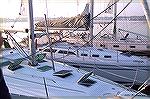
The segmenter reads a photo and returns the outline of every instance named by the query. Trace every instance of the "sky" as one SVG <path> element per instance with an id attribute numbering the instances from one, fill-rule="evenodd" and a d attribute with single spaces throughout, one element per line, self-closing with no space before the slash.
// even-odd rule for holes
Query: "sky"
<path id="1" fill-rule="evenodd" d="M 44 17 L 44 13 L 45 15 L 48 11 L 48 17 L 62 17 L 60 16 L 69 17 L 74 16 L 82 12 L 87 1 L 88 2 L 90 1 L 88 0 L 33 0 L 33 7 L 34 17 Z M 0 0 L 0 17 L 15 18 L 17 18 L 19 15 L 20 10 L 21 0 Z M 138 1 L 139 0 L 133 0 L 134 2 L 129 6 L 127 10 L 122 13 L 130 16 L 135 15 L 144 15 L 143 9 L 141 5 Z M 106 8 L 107 4 L 108 4 L 109 0 L 95 0 L 94 7 L 94 15 L 98 14 L 99 13 Z M 126 2 L 130 0 L 120 0 L 119 5 L 118 3 L 118 8 L 121 9 L 125 6 Z M 28 8 L 26 7 L 27 3 L 27 0 L 22 0 L 25 2 L 24 5 L 24 9 L 25 7 L 24 13 L 26 13 L 28 12 L 26 12 Z M 120 11 L 119 9 L 118 11 Z M 27 14 L 23 14 L 25 15 Z"/>

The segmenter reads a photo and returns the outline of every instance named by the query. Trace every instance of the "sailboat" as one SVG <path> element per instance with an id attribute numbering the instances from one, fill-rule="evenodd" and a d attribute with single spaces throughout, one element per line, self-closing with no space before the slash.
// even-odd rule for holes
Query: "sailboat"
<path id="1" fill-rule="evenodd" d="M 115 18 L 117 14 L 117 3 L 115 3 L 113 7 L 112 10 L 113 10 L 114 18 L 113 25 L 113 29 L 112 34 L 110 33 L 102 35 L 100 38 L 94 41 L 95 46 L 100 47 L 111 49 L 113 49 L 125 52 L 131 52 L 129 53 L 142 56 L 146 55 L 149 56 L 150 49 L 149 48 L 150 41 L 149 40 L 149 33 L 147 33 L 147 35 L 143 35 L 142 33 L 137 33 L 131 30 L 127 30 L 119 28 L 117 28 L 117 18 Z M 143 18 L 147 20 L 147 24 L 149 24 L 149 20 L 147 14 L 148 12 L 149 14 L 149 10 L 145 8 L 147 7 L 148 8 L 150 7 L 146 6 L 147 4 L 147 0 L 143 0 L 142 3 L 145 14 L 145 16 L 147 17 Z M 115 1 L 117 0 L 112 0 L 109 2 L 114 3 L 114 1 Z M 118 33 L 120 36 L 121 32 L 123 36 L 121 37 L 118 36 Z M 149 28 L 148 26 L 147 28 Z M 149 32 L 149 30 L 147 31 Z M 132 1 L 131 2 L 132 4 Z"/>
<path id="2" fill-rule="evenodd" d="M 137 33 L 131 30 L 128 30 L 117 27 L 119 17 L 116 17 L 117 13 L 117 3 L 114 3 L 118 1 L 119 0 L 110 0 L 109 4 L 108 5 L 108 9 L 104 11 L 106 12 L 104 13 L 110 13 L 114 14 L 112 18 L 110 20 L 112 19 L 114 21 L 110 22 L 107 22 L 107 19 L 106 22 L 100 22 L 98 23 L 102 29 L 102 30 L 105 30 L 100 32 L 102 32 L 101 35 L 99 35 L 92 40 L 94 46 L 101 48 L 112 49 L 124 52 L 130 52 L 132 54 L 142 56 L 150 56 L 149 54 L 150 50 L 149 48 L 150 43 L 149 38 L 149 33 L 146 35 L 141 34 L 143 33 Z M 69 36 L 71 37 L 64 39 L 71 43 L 78 43 L 83 44 L 83 45 L 87 43 L 88 39 L 88 33 L 86 34 L 81 33 L 80 32 L 81 36 L 75 35 L 76 36 Z M 145 8 L 146 6 L 144 5 L 147 5 L 146 0 L 143 0 L 144 3 L 142 3 L 143 5 L 144 12 L 147 12 L 145 15 L 144 19 L 146 19 L 148 24 L 149 24 L 149 18 L 146 16 L 149 15 L 149 11 L 148 11 L 149 7 Z M 112 29 L 108 31 L 107 28 L 103 29 L 107 24 L 108 24 L 112 25 Z M 137 20 L 131 17 L 129 20 L 132 19 Z M 115 5 L 111 6 L 109 6 L 113 4 Z M 82 36 L 83 34 L 84 36 L 83 38 Z M 96 21 L 99 19 L 95 20 Z M 104 20 L 99 20 L 102 21 Z M 127 18 L 126 20 L 128 20 Z"/>
<path id="3" fill-rule="evenodd" d="M 124 96 L 133 96 L 137 93 L 136 92 L 116 83 L 113 82 L 109 80 L 95 75 L 93 77 L 92 72 L 86 72 L 82 70 L 60 63 L 54 62 L 55 68 L 55 72 L 53 69 L 51 61 L 49 61 L 45 59 L 38 63 L 38 66 L 34 66 L 28 65 L 28 61 L 23 61 L 24 57 L 21 57 L 19 53 L 14 51 L 12 51 L 7 55 L 3 55 L 3 64 L 4 62 L 6 66 L 3 65 L 2 69 L 4 74 L 4 77 L 11 94 L 15 94 L 20 95 L 38 97 L 47 97 L 46 92 L 47 90 L 48 96 L 117 96 L 115 95 Z M 7 66 L 6 64 L 10 63 Z M 22 62 L 21 63 L 21 64 L 18 63 Z"/>
<path id="4" fill-rule="evenodd" d="M 94 75 L 93 74 L 92 70 L 91 72 L 87 72 L 67 65 L 45 59 L 45 54 L 36 54 L 34 42 L 34 34 L 33 15 L 32 4 L 32 0 L 28 0 L 29 6 L 30 31 L 31 35 L 31 45 L 30 50 L 31 48 L 30 56 L 27 55 L 28 49 L 24 50 L 19 47 L 17 47 L 20 51 L 14 49 L 10 50 L 4 50 L 3 53 L 4 53 L 1 57 L 2 61 L 1 63 L 1 67 L 3 71 L 6 82 L 11 94 L 20 96 L 26 96 L 30 97 L 30 96 L 38 98 L 49 98 L 52 96 L 129 96 L 133 97 L 138 95 L 142 96 L 146 96 L 144 94 L 138 93 L 137 92 L 133 90 L 116 83 L 104 78 Z"/>
<path id="5" fill-rule="evenodd" d="M 94 73 L 101 76 L 119 83 L 127 83 L 131 85 L 132 85 L 134 81 L 135 86 L 136 85 L 141 85 L 145 80 L 149 78 L 149 68 L 150 60 L 147 58 L 143 58 L 136 56 L 132 55 L 129 53 L 125 53 L 118 51 L 93 47 L 84 47 L 68 43 L 64 42 L 61 43 L 58 43 L 53 45 L 53 50 L 54 60 L 76 67 L 89 71 L 94 71 Z M 38 50 L 41 51 L 47 54 L 47 59 L 49 59 L 51 60 L 49 47 L 44 49 L 42 47 Z"/>
<path id="6" fill-rule="evenodd" d="M 142 56 L 145 55 L 149 56 L 149 44 L 150 44 L 149 40 L 149 36 L 144 35 L 137 33 L 133 32 L 135 31 L 124 30 L 126 29 L 117 28 L 117 16 L 116 18 L 117 12 L 116 13 L 117 7 L 117 3 L 120 1 L 118 0 L 110 0 L 110 3 L 109 3 L 107 8 L 106 8 L 105 12 L 110 12 L 109 9 L 112 12 L 114 12 L 114 17 L 112 22 L 105 22 L 110 24 L 114 23 L 113 26 L 113 31 L 110 31 L 93 39 L 93 32 L 91 28 L 94 26 L 89 26 L 93 23 L 94 25 L 94 22 L 91 23 L 90 16 L 91 18 L 93 17 L 89 14 L 92 14 L 92 12 L 89 12 L 89 7 L 90 5 L 87 3 L 85 8 L 83 12 L 81 14 L 74 17 L 68 18 L 60 18 L 52 20 L 53 19 L 48 20 L 48 27 L 50 30 L 54 30 L 58 31 L 56 32 L 51 33 L 55 36 L 52 37 L 57 40 L 61 39 L 71 43 L 78 43 L 83 44 L 81 45 L 87 44 L 88 41 L 92 39 L 93 45 L 94 46 L 101 48 L 118 50 L 124 52 L 130 52 L 131 54 L 142 55 Z M 38 31 L 45 31 L 45 21 L 40 21 L 35 24 L 35 30 Z M 121 37 L 117 37 L 118 33 L 120 33 L 119 35 L 123 34 L 123 36 Z M 68 36 L 62 36 L 65 35 L 66 31 L 69 31 L 67 35 Z M 81 32 L 81 34 L 75 33 L 72 33 L 77 31 Z M 147 14 L 145 14 L 146 16 L 147 22 L 149 22 L 148 19 Z M 47 38 L 43 36 L 41 39 L 45 39 Z M 134 36 L 134 38 L 131 38 L 131 36 Z M 90 33 L 86 32 L 89 30 Z M 103 29 L 104 26 L 101 25 Z M 39 42 L 40 45 L 40 39 L 38 42 Z M 63 33 L 62 31 L 64 31 L 64 35 Z M 145 7 L 146 6 L 142 7 L 145 8 Z M 90 8 L 91 10 L 92 8 L 92 7 Z"/>
<path id="7" fill-rule="evenodd" d="M 112 80 L 118 82 L 123 83 L 127 83 L 132 85 L 134 81 L 134 84 L 140 85 L 146 80 L 149 78 L 149 72 L 150 62 L 149 58 L 145 57 L 140 57 L 130 54 L 132 53 L 127 52 L 125 53 L 120 51 L 110 50 L 110 49 L 94 47 L 94 39 L 93 42 L 93 47 L 84 45 L 83 47 L 82 45 L 78 46 L 76 42 L 81 43 L 81 41 L 77 39 L 74 39 L 74 41 L 71 41 L 73 39 L 67 38 L 68 42 L 70 41 L 70 43 L 63 42 L 64 43 L 54 43 L 53 48 L 54 59 L 57 61 L 78 67 L 90 71 L 92 70 L 96 74 Z M 45 48 L 39 47 L 38 51 L 42 51 L 47 54 L 47 58 L 50 59 L 51 59 L 49 52 L 50 52 L 49 48 Z M 90 28 L 90 32 L 91 31 L 93 30 Z M 89 26 L 89 27 L 93 27 L 94 26 Z M 95 41 L 98 42 L 100 41 Z"/>

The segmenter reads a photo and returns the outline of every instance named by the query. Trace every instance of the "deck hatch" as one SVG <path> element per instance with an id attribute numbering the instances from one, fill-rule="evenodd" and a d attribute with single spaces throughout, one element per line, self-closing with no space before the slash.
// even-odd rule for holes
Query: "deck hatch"
<path id="1" fill-rule="evenodd" d="M 55 76 L 61 77 L 64 78 L 69 76 L 73 74 L 72 73 L 71 74 L 72 70 L 61 70 L 59 71 L 58 71 L 52 74 Z"/>
<path id="2" fill-rule="evenodd" d="M 9 67 L 8 65 L 8 69 L 14 71 L 20 68 L 22 68 L 22 66 L 20 65 L 23 60 L 24 59 L 18 59 L 14 60 L 14 62 L 10 62 Z"/>
<path id="3" fill-rule="evenodd" d="M 93 72 L 90 72 L 85 74 L 77 81 L 78 84 L 88 87 L 92 86 L 95 82 L 96 83 L 97 82 L 88 78 L 92 75 Z"/>

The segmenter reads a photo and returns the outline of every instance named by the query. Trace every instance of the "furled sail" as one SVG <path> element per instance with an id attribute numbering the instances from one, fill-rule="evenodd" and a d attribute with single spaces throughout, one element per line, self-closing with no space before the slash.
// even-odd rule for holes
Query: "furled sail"
<path id="1" fill-rule="evenodd" d="M 84 28 L 84 30 L 88 30 L 89 28 L 90 20 L 89 7 L 89 3 L 87 3 L 84 10 L 81 14 L 74 17 L 68 18 L 59 18 L 55 19 L 51 20 L 53 19 L 48 19 L 48 28 L 53 29 L 53 28 L 58 29 L 64 29 L 62 30 L 69 29 L 74 29 L 80 27 L 80 28 Z M 45 20 L 43 21 L 41 21 L 35 24 L 36 27 L 35 28 L 36 30 L 40 29 L 38 30 L 44 30 L 45 28 Z"/>

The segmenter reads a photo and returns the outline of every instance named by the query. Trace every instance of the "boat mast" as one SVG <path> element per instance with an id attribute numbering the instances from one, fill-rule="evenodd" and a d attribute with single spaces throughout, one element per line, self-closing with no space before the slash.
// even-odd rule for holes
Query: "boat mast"
<path id="1" fill-rule="evenodd" d="M 92 41 L 93 37 L 93 19 L 91 18 L 93 18 L 94 4 L 94 0 L 90 0 L 90 25 L 89 29 L 90 37 L 90 44 L 88 45 L 93 46 L 93 39 Z M 92 20 L 91 21 L 91 19 L 92 19 Z"/>
<path id="2" fill-rule="evenodd" d="M 113 26 L 113 35 L 116 40 L 116 23 L 117 19 L 115 18 L 117 14 L 117 5 L 116 0 L 112 0 L 115 2 L 112 2 L 116 4 L 114 4 L 114 8 L 113 11 L 114 9 L 113 14 L 114 14 L 113 19 L 114 17 Z"/>
<path id="3" fill-rule="evenodd" d="M 141 2 L 143 6 L 145 15 L 146 15 L 146 19 L 148 24 L 149 31 L 150 29 L 150 10 L 147 0 L 141 0 Z M 147 33 L 149 39 L 148 39 L 150 42 L 150 33 L 148 31 L 148 35 Z"/>
<path id="4" fill-rule="evenodd" d="M 30 29 L 29 40 L 30 40 L 29 43 L 30 50 L 31 60 L 31 66 L 36 66 L 37 64 L 36 60 L 35 59 L 36 50 L 35 49 L 35 45 L 34 38 L 35 40 L 34 31 L 34 25 L 33 12 L 32 0 L 28 0 L 29 12 L 29 31 Z"/>

